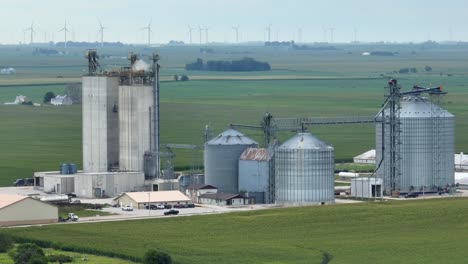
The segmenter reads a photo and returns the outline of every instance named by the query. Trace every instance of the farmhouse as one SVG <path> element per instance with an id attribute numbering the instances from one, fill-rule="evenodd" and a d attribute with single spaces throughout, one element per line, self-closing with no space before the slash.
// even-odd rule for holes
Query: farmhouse
<path id="1" fill-rule="evenodd" d="M 51 99 L 51 104 L 56 106 L 61 105 L 71 105 L 73 103 L 71 98 L 69 96 L 65 95 L 63 96 L 57 95 L 56 97 Z"/>
<path id="2" fill-rule="evenodd" d="M 0 194 L 0 226 L 21 225 L 54 223 L 58 221 L 58 208 L 54 206 L 38 200 L 25 196 L 4 194 Z"/>
<path id="3" fill-rule="evenodd" d="M 129 205 L 140 209 L 144 209 L 147 204 L 171 204 L 186 203 L 191 202 L 189 198 L 179 191 L 159 191 L 155 192 L 128 192 L 121 195 L 114 199 L 114 202 L 122 206 L 126 206 Z"/>

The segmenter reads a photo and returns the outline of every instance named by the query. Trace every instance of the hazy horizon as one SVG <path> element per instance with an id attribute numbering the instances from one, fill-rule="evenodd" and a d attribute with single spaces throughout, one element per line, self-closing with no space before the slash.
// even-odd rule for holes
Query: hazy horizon
<path id="1" fill-rule="evenodd" d="M 66 20 L 68 30 L 67 41 L 100 41 L 99 20 L 105 28 L 104 37 L 105 42 L 147 43 L 147 33 L 143 28 L 152 20 L 151 43 L 166 43 L 171 40 L 183 41 L 189 43 L 188 25 L 193 27 L 192 39 L 194 44 L 200 43 L 198 27 L 208 27 L 208 42 L 236 42 L 236 35 L 233 26 L 239 26 L 239 42 L 268 40 L 266 27 L 271 23 L 271 41 L 286 41 L 293 40 L 307 42 L 349 42 L 354 40 L 366 42 L 420 42 L 429 40 L 440 41 L 468 41 L 468 31 L 465 26 L 468 22 L 468 1 L 454 0 L 445 2 L 416 0 L 411 2 L 399 0 L 378 2 L 369 0 L 359 0 L 348 2 L 333 0 L 322 2 L 302 0 L 283 1 L 275 0 L 242 0 L 238 1 L 224 0 L 186 0 L 154 1 L 146 0 L 134 1 L 126 0 L 112 1 L 106 0 L 98 1 L 19 0 L 3 3 L 0 12 L 2 19 L 0 26 L 0 44 L 30 43 L 30 32 L 23 32 L 34 22 L 34 42 L 64 42 L 64 33 L 58 31 L 63 28 Z M 202 30 L 202 43 L 206 42 L 206 31 Z M 299 32 L 302 27 L 302 39 Z"/>

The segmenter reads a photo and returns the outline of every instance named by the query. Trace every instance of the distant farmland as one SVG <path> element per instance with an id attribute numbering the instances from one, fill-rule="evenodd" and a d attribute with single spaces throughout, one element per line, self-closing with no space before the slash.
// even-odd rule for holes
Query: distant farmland
<path id="1" fill-rule="evenodd" d="M 334 52 L 288 51 L 259 47 L 215 47 L 216 54 L 199 54 L 196 47 L 164 47 L 160 49 L 163 80 L 161 87 L 161 143 L 203 144 L 203 127 L 210 123 L 217 134 L 233 122 L 258 125 L 264 112 L 268 111 L 278 117 L 321 117 L 373 115 L 377 112 L 383 100 L 383 88 L 391 72 L 405 67 L 416 67 L 419 73 L 396 75 L 404 89 L 410 89 L 413 84 L 428 85 L 442 85 L 449 93 L 445 101 L 446 108 L 456 115 L 456 151 L 468 151 L 468 141 L 463 139 L 468 132 L 468 92 L 466 82 L 468 52 L 462 48 L 444 47 L 437 49 L 420 49 L 403 45 L 390 48 L 399 49 L 400 55 L 389 57 L 370 57 L 360 56 L 360 50 L 367 47 L 350 46 Z M 0 150 L 0 185 L 10 185 L 15 178 L 30 177 L 35 170 L 56 170 L 62 161 L 81 163 L 81 106 L 61 107 L 46 107 L 6 106 L 0 105 Z M 39 103 L 47 91 L 62 93 L 66 82 L 78 81 L 85 68 L 84 50 L 71 49 L 69 55 L 60 57 L 31 56 L 27 47 L 18 51 L 0 47 L 0 57 L 5 65 L 18 68 L 18 76 L 0 76 L 0 102 L 13 101 L 16 95 L 23 94 Z M 308 127 L 310 131 L 335 146 L 337 162 L 348 161 L 354 156 L 374 147 L 374 127 L 370 125 Z M 205 60 L 234 59 L 245 55 L 241 52 L 248 52 L 249 56 L 262 61 L 268 61 L 272 66 L 272 71 L 241 73 L 186 72 L 182 66 L 200 56 Z M 110 68 L 125 65 L 127 49 L 104 49 L 102 53 L 115 54 L 114 58 L 100 60 Z M 189 151 L 177 151 L 176 167 L 187 167 L 191 161 Z M 173 74 L 188 74 L 193 80 L 186 82 L 172 82 Z M 247 134 L 262 143 L 261 132 L 244 130 Z M 283 141 L 293 133 L 281 133 L 278 138 Z M 431 65 L 433 71 L 429 73 L 423 70 L 425 65 Z M 149 50 L 141 50 L 143 59 L 149 54 Z M 411 53 L 412 49 L 417 50 L 416 54 Z M 201 164 L 201 154 L 197 162 Z M 345 53 L 348 48 L 351 54 Z"/>

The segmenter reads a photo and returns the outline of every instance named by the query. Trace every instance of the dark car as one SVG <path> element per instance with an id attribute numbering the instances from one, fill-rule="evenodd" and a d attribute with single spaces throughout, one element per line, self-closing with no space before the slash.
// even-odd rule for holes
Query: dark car
<path id="1" fill-rule="evenodd" d="M 155 210 L 157 210 L 157 206 L 152 204 L 148 206 L 147 204 L 145 207 L 146 209 Z"/>
<path id="2" fill-rule="evenodd" d="M 164 204 L 164 208 L 167 209 L 171 209 L 172 207 L 172 205 L 168 204 Z"/>
<path id="3" fill-rule="evenodd" d="M 174 208 L 183 209 L 181 208 L 185 208 L 187 207 L 183 204 L 176 204 L 172 207 Z"/>
<path id="4" fill-rule="evenodd" d="M 188 208 L 195 208 L 195 204 L 191 203 L 190 203 L 185 206 Z"/>
<path id="5" fill-rule="evenodd" d="M 25 186 L 25 180 L 23 179 L 17 179 L 13 184 L 13 185 L 18 187 L 19 186 Z"/>
<path id="6" fill-rule="evenodd" d="M 417 198 L 419 195 L 416 193 L 409 193 L 405 195 L 405 198 Z"/>
<path id="7" fill-rule="evenodd" d="M 165 215 L 176 215 L 180 212 L 178 210 L 170 209 L 172 210 L 165 211 L 164 214 Z"/>

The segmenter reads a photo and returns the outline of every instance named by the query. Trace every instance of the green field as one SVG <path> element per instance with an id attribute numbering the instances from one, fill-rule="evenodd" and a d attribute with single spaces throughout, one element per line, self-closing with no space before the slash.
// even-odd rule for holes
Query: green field
<path id="1" fill-rule="evenodd" d="M 45 256 L 56 255 L 60 254 L 67 255 L 73 258 L 73 263 L 92 264 L 125 264 L 134 263 L 134 262 L 113 258 L 88 254 L 72 252 L 50 249 L 47 248 L 42 250 L 44 250 Z M 0 263 L 5 264 L 14 264 L 14 261 L 5 253 L 0 253 Z"/>
<path id="2" fill-rule="evenodd" d="M 156 248 L 166 251 L 179 263 L 321 263 L 325 254 L 331 258 L 332 263 L 466 263 L 468 253 L 464 247 L 468 242 L 468 230 L 466 222 L 468 215 L 468 198 L 451 198 L 397 202 L 373 202 L 349 205 L 320 206 L 265 210 L 227 214 L 102 223 L 63 225 L 10 229 L 6 231 L 20 237 L 49 241 L 72 247 L 86 247 L 141 257 L 147 249 Z"/>
<path id="3" fill-rule="evenodd" d="M 456 115 L 456 151 L 467 151 L 468 115 L 466 108 L 468 101 L 466 81 L 468 72 L 468 47 L 452 45 L 429 46 L 419 45 L 354 46 L 339 46 L 337 51 L 294 51 L 256 46 L 214 46 L 215 54 L 200 54 L 197 47 L 160 47 L 163 82 L 161 84 L 161 143 L 202 144 L 204 124 L 210 124 L 217 134 L 231 123 L 259 124 L 264 111 L 268 111 L 277 117 L 321 117 L 373 115 L 377 112 L 383 100 L 383 90 L 388 76 L 393 75 L 407 90 L 415 83 L 423 85 L 443 85 L 448 94 L 445 100 L 445 107 Z M 35 170 L 57 170 L 60 163 L 67 162 L 81 163 L 81 109 L 79 105 L 68 107 L 37 107 L 0 105 L 0 150 L 0 186 L 9 185 L 16 178 L 30 177 Z M 14 95 L 23 94 L 40 103 L 47 90 L 62 94 L 66 83 L 79 80 L 85 68 L 84 49 L 70 49 L 62 56 L 31 56 L 32 49 L 27 47 L 0 46 L 0 67 L 14 66 L 18 72 L 16 76 L 0 76 L 0 102 L 14 101 Z M 336 162 L 350 161 L 352 157 L 374 147 L 374 129 L 372 125 L 310 126 L 309 131 L 336 147 Z M 248 56 L 271 63 L 273 70 L 269 72 L 233 73 L 221 72 L 185 72 L 183 65 L 200 57 L 204 59 L 233 59 Z M 116 68 L 127 64 L 126 53 L 133 50 L 145 58 L 153 51 L 140 47 L 99 50 L 101 54 L 114 55 L 100 61 L 107 68 Z M 400 55 L 391 57 L 360 56 L 361 51 L 382 50 L 398 51 Z M 177 151 L 176 167 L 187 167 L 191 161 L 190 151 Z M 392 74 L 391 72 L 404 67 L 418 67 L 418 74 Z M 173 74 L 187 74 L 194 80 L 187 82 L 171 82 Z M 262 143 L 261 134 L 257 131 L 243 130 L 250 136 Z M 427 73 L 422 70 L 426 64 L 432 66 L 433 72 Z M 282 133 L 278 136 L 282 141 L 293 133 Z M 197 163 L 202 164 L 200 153 Z"/>

